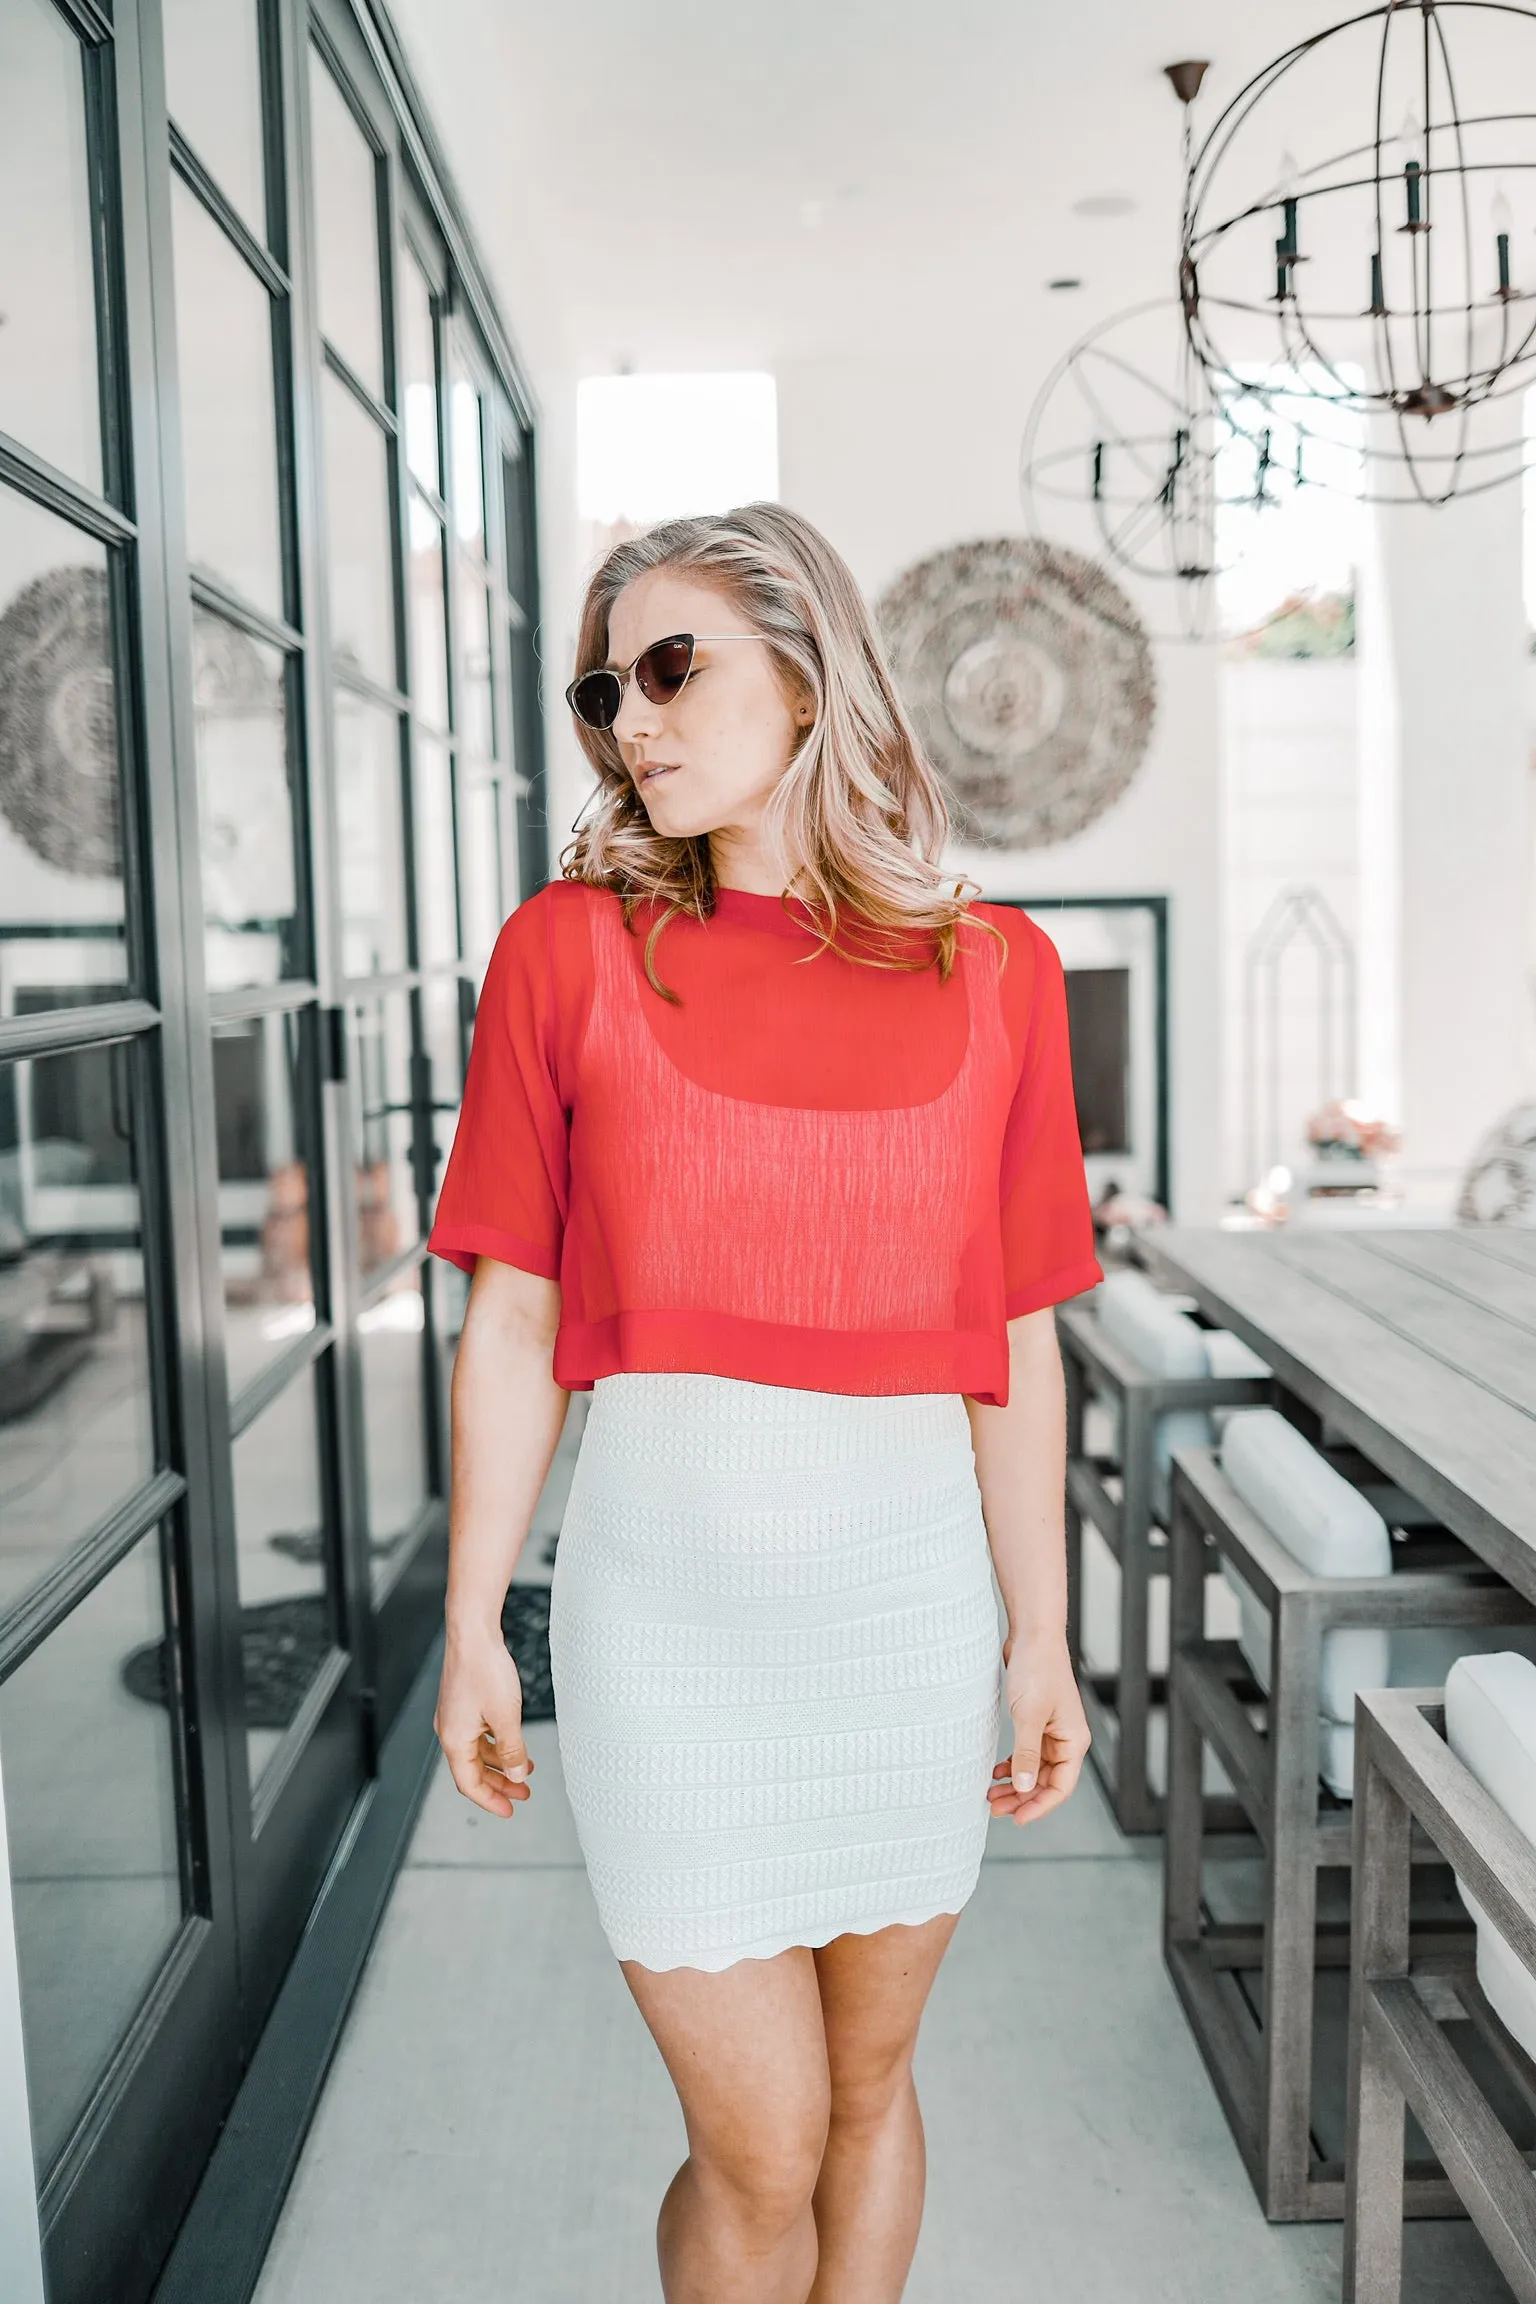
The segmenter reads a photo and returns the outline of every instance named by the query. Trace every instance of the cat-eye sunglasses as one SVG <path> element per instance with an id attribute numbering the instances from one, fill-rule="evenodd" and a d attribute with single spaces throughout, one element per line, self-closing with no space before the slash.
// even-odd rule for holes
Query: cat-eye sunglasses
<path id="1" fill-rule="evenodd" d="M 676 634 L 651 643 L 623 672 L 601 667 L 578 678 L 566 689 L 566 699 L 574 715 L 585 725 L 600 732 L 610 730 L 616 721 L 628 681 L 633 676 L 643 695 L 655 705 L 674 701 L 694 671 L 694 652 L 699 642 L 757 639 L 763 635 L 739 632 L 727 635 Z"/>

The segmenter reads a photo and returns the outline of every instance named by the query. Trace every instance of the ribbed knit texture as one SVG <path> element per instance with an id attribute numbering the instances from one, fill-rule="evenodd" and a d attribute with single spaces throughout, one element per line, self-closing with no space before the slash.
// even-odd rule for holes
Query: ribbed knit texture
<path id="1" fill-rule="evenodd" d="M 702 1374 L 625 1373 L 597 1379 L 557 1553 L 550 1617 L 551 1654 L 564 1775 L 601 1920 L 616 1955 L 653 1968 L 707 1968 L 960 1910 L 975 1885 L 988 1823 L 986 1791 L 996 1744 L 1000 1670 L 999 1628 L 966 1411 L 960 1395 L 847 1396 Z"/>

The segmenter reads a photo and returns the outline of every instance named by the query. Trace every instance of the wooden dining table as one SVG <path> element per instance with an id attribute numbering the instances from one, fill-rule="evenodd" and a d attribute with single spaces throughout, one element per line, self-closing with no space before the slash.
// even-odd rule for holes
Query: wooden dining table
<path id="1" fill-rule="evenodd" d="M 1136 1253 L 1151 1273 L 1190 1295 L 1210 1321 L 1241 1336 L 1271 1367 L 1280 1386 L 1417 1500 L 1536 1605 L 1536 1231 L 1505 1227 L 1310 1229 L 1304 1226 L 1248 1231 L 1169 1226 L 1139 1234 Z"/>

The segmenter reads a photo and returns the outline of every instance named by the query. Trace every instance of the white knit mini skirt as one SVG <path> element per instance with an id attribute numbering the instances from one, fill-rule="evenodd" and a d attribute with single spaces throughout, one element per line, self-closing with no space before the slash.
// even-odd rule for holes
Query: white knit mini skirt
<path id="1" fill-rule="evenodd" d="M 975 1886 L 987 1831 L 1000 1690 L 999 1624 L 967 1415 L 960 1395 L 845 1396 L 697 1374 L 621 1374 L 596 1381 L 558 1546 L 549 1614 L 552 1671 L 563 1771 L 602 1925 L 616 1956 L 653 1968 L 723 1969 L 737 1961 L 960 1911 Z"/>

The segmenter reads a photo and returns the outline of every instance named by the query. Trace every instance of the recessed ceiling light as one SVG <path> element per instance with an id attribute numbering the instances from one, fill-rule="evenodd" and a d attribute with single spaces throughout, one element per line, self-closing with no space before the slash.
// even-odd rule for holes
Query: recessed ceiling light
<path id="1" fill-rule="evenodd" d="M 1133 196 L 1122 192 L 1105 192 L 1099 194 L 1086 196 L 1072 203 L 1072 213 L 1080 217 L 1096 219 L 1118 218 L 1134 212 L 1138 203 Z"/>
<path id="2" fill-rule="evenodd" d="M 1045 284 L 1050 291 L 1072 291 L 1080 289 L 1083 285 L 1082 278 L 1075 276 L 1064 276 L 1051 279 Z"/>

